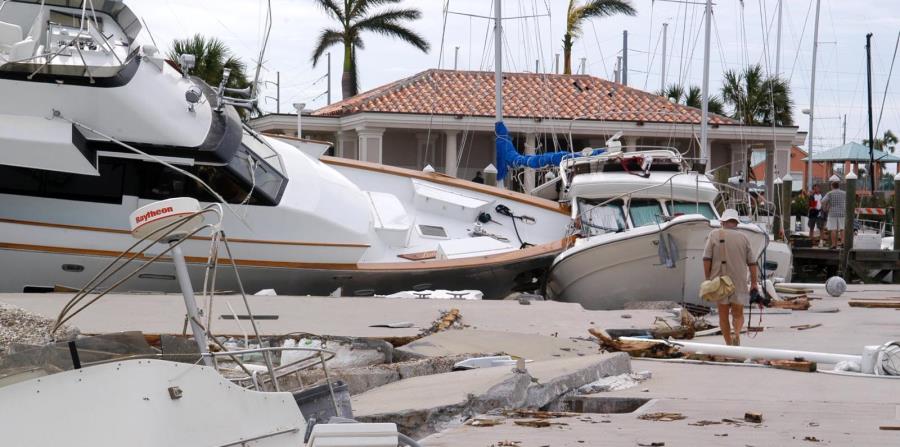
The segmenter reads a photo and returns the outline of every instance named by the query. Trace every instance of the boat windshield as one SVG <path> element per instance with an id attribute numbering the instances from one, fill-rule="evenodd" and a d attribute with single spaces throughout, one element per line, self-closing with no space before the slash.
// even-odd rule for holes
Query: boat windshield
<path id="1" fill-rule="evenodd" d="M 624 210 L 624 204 L 620 201 L 615 201 L 599 206 L 597 206 L 608 199 L 585 199 L 579 198 L 578 203 L 581 219 L 582 229 L 584 236 L 591 236 L 614 232 L 622 231 L 626 229 L 626 222 Z"/>
<path id="2" fill-rule="evenodd" d="M 712 207 L 709 203 L 701 203 L 681 201 L 675 201 L 673 207 L 673 202 L 669 201 L 667 204 L 668 211 L 671 216 L 674 216 L 686 214 L 700 214 L 708 219 L 713 220 L 718 219 Z"/>
<path id="3" fill-rule="evenodd" d="M 631 200 L 629 207 L 629 214 L 634 228 L 638 227 L 658 224 L 664 220 L 662 208 L 659 201 L 646 199 L 644 200 Z"/>

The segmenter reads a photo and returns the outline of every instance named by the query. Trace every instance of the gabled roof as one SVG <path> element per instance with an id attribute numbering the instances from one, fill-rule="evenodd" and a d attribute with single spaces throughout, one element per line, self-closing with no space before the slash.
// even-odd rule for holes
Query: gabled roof
<path id="1" fill-rule="evenodd" d="M 669 123 L 700 124 L 701 109 L 674 104 L 666 98 L 599 78 L 585 75 L 563 75 L 520 73 L 504 73 L 504 116 L 511 118 L 545 118 L 569 120 L 635 121 Z M 431 69 L 316 110 L 312 116 L 342 116 L 365 112 L 476 116 L 493 117 L 495 105 L 494 92 L 494 72 L 484 72 Z M 739 125 L 737 121 L 720 115 L 710 114 L 710 125 Z"/>
<path id="2" fill-rule="evenodd" d="M 823 151 L 813 153 L 812 158 L 814 162 L 842 162 L 846 161 L 855 162 L 866 162 L 870 160 L 869 148 L 859 143 L 851 142 L 840 146 Z M 875 149 L 873 153 L 875 162 L 900 162 L 900 157 Z"/>

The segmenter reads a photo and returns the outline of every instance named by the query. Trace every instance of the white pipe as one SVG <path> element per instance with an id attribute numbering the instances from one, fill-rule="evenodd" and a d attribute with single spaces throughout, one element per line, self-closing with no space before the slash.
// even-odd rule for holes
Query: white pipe
<path id="1" fill-rule="evenodd" d="M 680 352 L 723 356 L 735 358 L 775 360 L 793 360 L 797 358 L 802 358 L 807 361 L 828 364 L 835 364 L 842 361 L 861 363 L 861 356 L 857 355 L 836 354 L 802 351 L 740 346 L 734 346 L 678 341 L 651 340 L 633 337 L 620 337 L 619 340 L 637 342 L 650 342 L 670 344 L 678 347 Z"/>
<path id="2" fill-rule="evenodd" d="M 775 283 L 774 285 L 777 287 L 791 288 L 798 289 L 823 289 L 827 286 L 823 283 Z"/>

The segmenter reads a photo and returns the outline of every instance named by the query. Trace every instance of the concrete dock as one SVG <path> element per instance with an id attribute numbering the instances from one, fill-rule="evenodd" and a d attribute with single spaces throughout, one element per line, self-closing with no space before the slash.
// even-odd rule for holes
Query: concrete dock
<path id="1" fill-rule="evenodd" d="M 900 431 L 880 430 L 880 426 L 900 427 L 900 379 L 850 377 L 827 374 L 832 365 L 819 365 L 819 373 L 805 373 L 760 366 L 684 363 L 603 356 L 586 330 L 590 329 L 647 329 L 658 316 L 673 321 L 672 312 L 653 310 L 587 311 L 575 304 L 549 302 L 420 300 L 406 299 L 257 296 L 249 298 L 255 314 L 267 317 L 258 323 L 265 334 L 278 335 L 299 331 L 329 335 L 384 338 L 395 341 L 415 338 L 445 311 L 455 308 L 461 312 L 463 327 L 423 338 L 397 349 L 412 357 L 437 357 L 489 351 L 503 352 L 535 360 L 526 365 L 526 375 L 517 376 L 506 367 L 469 373 L 453 372 L 396 381 L 352 397 L 355 409 L 363 419 L 395 421 L 421 438 L 426 446 L 488 445 L 533 446 L 632 445 L 692 446 L 697 445 L 750 446 L 791 445 L 900 445 Z M 900 297 L 900 285 L 851 285 L 844 295 L 836 299 L 817 290 L 808 311 L 772 310 L 761 315 L 755 311 L 748 324 L 765 328 L 760 332 L 742 337 L 742 345 L 860 355 L 863 347 L 900 339 L 900 310 L 849 307 L 847 301 L 856 298 L 881 299 Z M 132 330 L 153 334 L 180 334 L 184 326 L 181 295 L 109 295 L 71 321 L 87 334 Z M 585 413 L 551 419 L 552 425 L 540 428 L 516 425 L 514 418 L 496 414 L 499 409 L 541 405 L 593 377 L 630 371 L 650 371 L 653 377 L 630 389 L 586 395 L 587 401 L 621 398 L 641 403 L 631 413 Z M 248 329 L 248 322 L 222 318 L 227 314 L 246 314 L 239 296 L 218 297 L 213 307 L 213 333 L 239 335 Z M 53 318 L 70 294 L 1 294 L 0 301 Z M 473 427 L 462 422 L 485 412 L 500 425 Z M 684 419 L 661 421 L 639 419 L 640 415 L 657 412 L 679 413 Z M 564 383 L 547 395 L 533 384 Z M 746 412 L 762 413 L 762 423 L 743 422 Z M 721 336 L 695 337 L 696 342 L 723 344 Z M 380 325 L 407 322 L 413 327 L 389 328 Z M 506 387 L 511 394 L 491 394 Z M 802 331 L 797 326 L 818 325 Z"/>

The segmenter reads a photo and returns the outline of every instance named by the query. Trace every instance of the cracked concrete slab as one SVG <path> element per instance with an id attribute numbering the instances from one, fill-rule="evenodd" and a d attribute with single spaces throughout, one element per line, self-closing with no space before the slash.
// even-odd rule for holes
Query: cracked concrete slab
<path id="1" fill-rule="evenodd" d="M 369 422 L 396 422 L 400 429 L 414 437 L 421 437 L 454 425 L 473 415 L 500 408 L 542 407 L 577 387 L 606 376 L 630 372 L 630 360 L 626 354 L 615 353 L 541 361 L 527 364 L 526 372 L 515 372 L 506 367 L 488 368 L 418 377 L 392 383 L 353 397 L 354 416 L 359 420 Z"/>
<path id="2" fill-rule="evenodd" d="M 573 357 L 596 354 L 599 346 L 594 339 L 580 338 L 556 337 L 545 335 L 498 331 L 465 329 L 467 330 L 445 331 L 430 335 L 395 349 L 395 355 L 399 358 L 433 357 L 450 356 L 473 353 L 505 354 L 532 360 L 549 360 L 557 358 Z"/>

